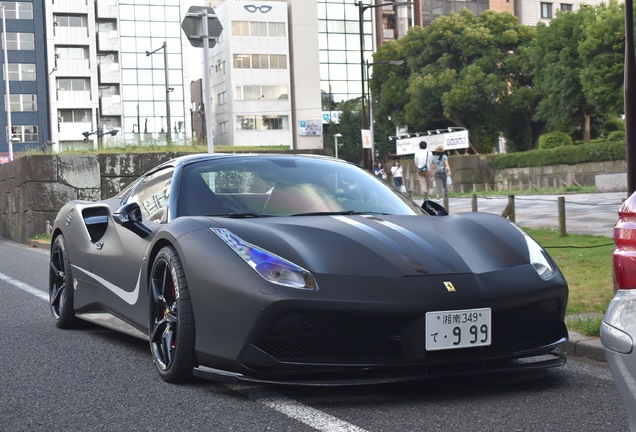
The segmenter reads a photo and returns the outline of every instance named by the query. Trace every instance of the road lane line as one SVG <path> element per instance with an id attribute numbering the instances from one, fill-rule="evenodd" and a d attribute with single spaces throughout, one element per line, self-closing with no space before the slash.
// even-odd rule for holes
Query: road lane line
<path id="1" fill-rule="evenodd" d="M 293 419 L 303 423 L 320 431 L 329 432 L 367 432 L 367 431 L 352 424 L 321 411 L 310 407 L 292 399 L 287 398 L 281 394 L 258 387 L 241 384 L 235 385 L 227 385 L 227 387 L 248 397 L 256 402 L 260 403 Z M 50 297 L 46 293 L 32 286 L 10 277 L 0 272 L 0 279 L 18 288 L 43 300 L 48 301 Z"/>
<path id="2" fill-rule="evenodd" d="M 50 300 L 48 294 L 34 287 L 20 281 L 12 278 L 4 274 L 0 273 L 0 279 L 9 283 L 20 289 L 41 299 L 46 301 Z"/>
<path id="3" fill-rule="evenodd" d="M 367 432 L 367 431 L 352 424 L 321 411 L 310 407 L 286 397 L 280 394 L 260 387 L 241 384 L 234 384 L 227 387 L 246 396 L 255 401 L 286 415 L 291 418 L 301 422 L 320 431 L 329 432 Z"/>

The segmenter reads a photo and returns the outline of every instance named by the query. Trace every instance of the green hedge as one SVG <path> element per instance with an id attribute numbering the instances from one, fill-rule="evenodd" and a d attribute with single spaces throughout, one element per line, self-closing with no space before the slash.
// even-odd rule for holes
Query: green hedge
<path id="1" fill-rule="evenodd" d="M 611 142 L 607 142 L 566 146 L 552 149 L 538 150 L 534 150 L 516 153 L 510 153 L 495 155 L 493 162 L 493 168 L 498 169 L 545 166 L 562 164 L 569 165 L 574 165 L 580 163 L 609 161 L 626 159 L 626 145 L 624 141 L 619 141 Z"/>

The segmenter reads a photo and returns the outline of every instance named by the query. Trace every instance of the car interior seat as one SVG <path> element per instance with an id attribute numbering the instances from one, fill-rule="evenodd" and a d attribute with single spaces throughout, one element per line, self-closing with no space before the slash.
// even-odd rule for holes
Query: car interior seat
<path id="1" fill-rule="evenodd" d="M 210 215 L 228 213 L 228 210 L 221 201 L 219 197 L 210 189 L 208 185 L 198 172 L 194 171 L 190 171 L 185 178 L 181 191 L 179 202 L 179 212 L 181 216 L 185 215 L 194 216 Z"/>

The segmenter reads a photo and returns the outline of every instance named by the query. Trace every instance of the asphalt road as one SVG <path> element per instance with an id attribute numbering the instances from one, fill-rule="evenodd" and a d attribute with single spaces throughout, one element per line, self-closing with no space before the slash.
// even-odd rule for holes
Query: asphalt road
<path id="1" fill-rule="evenodd" d="M 83 329 L 66 331 L 54 328 L 49 314 L 47 298 L 48 252 L 0 239 L 0 292 L 3 300 L 0 318 L 0 431 L 47 431 L 51 430 L 114 431 L 193 430 L 202 431 L 490 431 L 627 431 L 627 420 L 609 371 L 604 363 L 571 358 L 565 366 L 547 371 L 428 381 L 408 384 L 342 388 L 299 388 L 257 385 L 226 385 L 200 381 L 185 385 L 164 384 L 154 369 L 146 342 L 87 324 Z"/>

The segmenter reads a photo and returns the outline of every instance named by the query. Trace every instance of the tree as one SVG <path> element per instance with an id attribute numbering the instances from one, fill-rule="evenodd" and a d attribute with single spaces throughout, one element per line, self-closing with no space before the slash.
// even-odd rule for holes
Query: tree
<path id="1" fill-rule="evenodd" d="M 623 97 L 625 37 L 624 18 L 624 4 L 618 4 L 615 0 L 607 4 L 603 3 L 595 8 L 595 19 L 590 21 L 585 29 L 585 38 L 579 43 L 578 50 L 583 66 L 580 78 L 583 91 L 590 104 L 594 106 L 597 112 L 611 117 L 612 113 L 617 115 L 622 113 L 624 108 Z"/>
<path id="2" fill-rule="evenodd" d="M 362 120 L 360 115 L 361 109 L 361 100 L 358 98 L 347 101 L 341 102 L 337 108 L 341 111 L 339 119 L 339 123 L 330 125 L 329 130 L 332 133 L 329 142 L 336 144 L 333 135 L 339 133 L 343 136 L 338 139 L 339 145 L 339 158 L 361 165 L 363 164 L 362 157 L 362 142 L 360 125 Z"/>
<path id="3" fill-rule="evenodd" d="M 594 12 L 591 7 L 584 7 L 575 12 L 560 12 L 548 27 L 540 22 L 537 29 L 537 37 L 533 57 L 535 67 L 534 84 L 541 98 L 538 104 L 535 118 L 546 122 L 551 130 L 563 131 L 571 134 L 583 124 L 585 142 L 590 142 L 590 123 L 594 108 L 590 101 L 585 96 L 581 82 L 581 77 L 584 65 L 579 54 L 579 44 L 585 37 L 585 27 L 593 18 Z"/>
<path id="4" fill-rule="evenodd" d="M 404 93 L 395 93 L 380 92 L 379 111 L 387 104 L 404 100 L 404 94 L 408 100 L 404 107 L 404 120 L 413 130 L 420 131 L 442 127 L 459 126 L 469 129 L 472 142 L 479 151 L 490 152 L 497 142 L 499 135 L 506 130 L 506 110 L 515 105 L 505 103 L 517 87 L 526 86 L 530 79 L 521 75 L 528 72 L 517 59 L 521 48 L 533 40 L 534 34 L 532 30 L 518 24 L 515 17 L 507 13 L 487 11 L 477 17 L 465 8 L 459 14 L 453 13 L 436 19 L 428 27 L 411 29 L 407 35 L 396 42 L 398 47 L 391 46 L 386 50 L 403 55 L 410 72 L 408 81 L 402 77 L 382 77 L 382 83 L 394 92 L 404 88 L 404 83 L 409 82 Z M 387 55 L 383 46 L 378 49 L 378 56 Z M 523 106 L 517 102 L 517 108 L 533 109 L 531 105 Z M 532 122 L 530 114 L 518 118 Z"/>

